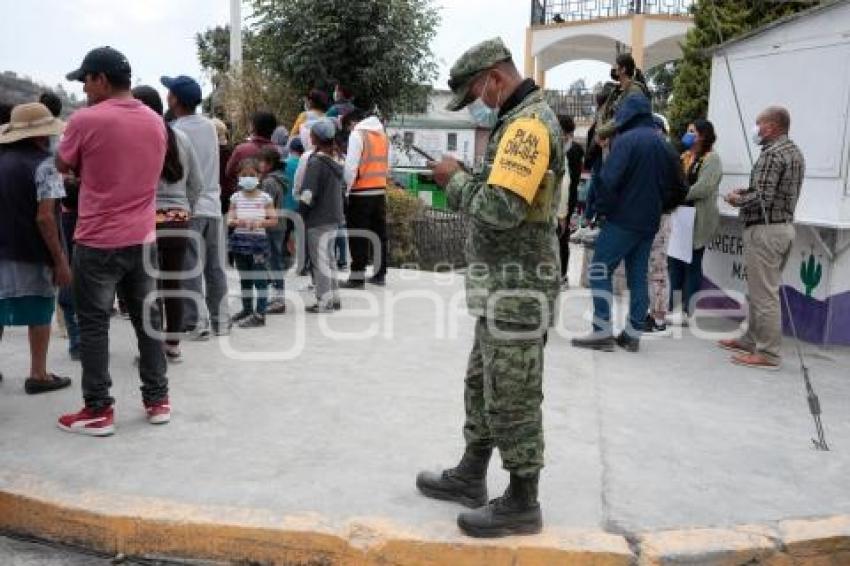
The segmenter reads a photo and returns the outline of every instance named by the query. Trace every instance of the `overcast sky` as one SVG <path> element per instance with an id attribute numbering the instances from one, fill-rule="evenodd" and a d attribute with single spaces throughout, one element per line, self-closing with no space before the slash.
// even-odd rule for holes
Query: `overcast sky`
<path id="1" fill-rule="evenodd" d="M 194 34 L 211 26 L 228 23 L 229 17 L 229 0 L 29 0 L 22 2 L 4 1 L 4 13 L 0 21 L 0 71 L 14 71 L 50 86 L 61 84 L 68 90 L 82 94 L 81 85 L 65 82 L 64 75 L 77 67 L 88 49 L 109 44 L 121 51 L 129 58 L 136 81 L 157 86 L 160 75 L 188 74 L 200 80 L 206 93 L 209 88 L 197 61 Z M 442 24 L 432 47 L 442 70 L 436 86 L 444 88 L 449 68 L 456 57 L 468 47 L 490 37 L 501 36 L 513 52 L 515 59 L 522 70 L 525 31 L 530 11 L 528 0 L 434 0 L 441 10 Z M 575 62 L 554 69 L 547 76 L 547 88 L 566 88 L 576 79 L 585 77 L 589 86 L 606 77 L 609 67 L 603 63 Z"/>

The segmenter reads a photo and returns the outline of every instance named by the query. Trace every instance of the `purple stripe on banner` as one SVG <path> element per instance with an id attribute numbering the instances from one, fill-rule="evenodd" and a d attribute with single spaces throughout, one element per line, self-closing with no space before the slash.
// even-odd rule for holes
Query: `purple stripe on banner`
<path id="1" fill-rule="evenodd" d="M 829 297 L 825 302 L 805 295 L 793 287 L 783 286 L 785 293 L 781 295 L 783 320 L 783 333 L 788 336 L 792 335 L 792 329 L 787 315 L 788 311 L 785 304 L 786 297 L 800 339 L 813 344 L 830 345 L 850 345 L 850 291 Z M 730 310 L 739 308 L 737 302 L 726 296 L 717 296 L 701 299 L 698 304 L 699 308 L 715 310 Z M 706 278 L 702 286 L 702 290 L 721 290 L 715 284 Z"/>

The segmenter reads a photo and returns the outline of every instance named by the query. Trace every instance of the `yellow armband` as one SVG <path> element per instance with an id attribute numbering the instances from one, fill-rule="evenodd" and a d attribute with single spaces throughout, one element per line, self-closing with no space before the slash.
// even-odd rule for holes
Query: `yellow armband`
<path id="1" fill-rule="evenodd" d="M 509 124 L 500 140 L 496 155 L 487 181 L 487 185 L 495 185 L 516 193 L 531 205 L 542 182 L 549 165 L 550 153 L 550 138 L 548 129 L 543 122 L 535 118 L 520 118 Z"/>

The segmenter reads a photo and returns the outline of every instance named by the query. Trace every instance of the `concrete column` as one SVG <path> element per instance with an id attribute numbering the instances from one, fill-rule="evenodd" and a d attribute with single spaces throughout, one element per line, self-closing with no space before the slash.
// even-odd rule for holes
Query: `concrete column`
<path id="1" fill-rule="evenodd" d="M 533 78 L 535 75 L 535 59 L 532 54 L 532 28 L 527 26 L 526 31 L 525 51 L 524 68 L 524 74 L 526 78 Z"/>
<path id="2" fill-rule="evenodd" d="M 631 40 L 632 56 L 637 67 L 645 71 L 644 67 L 645 51 L 645 34 L 646 22 L 644 14 L 637 14 L 631 17 Z"/>
<path id="3" fill-rule="evenodd" d="M 230 14 L 231 18 L 230 31 L 230 62 L 232 67 L 238 67 L 242 62 L 242 35 L 241 0 L 231 0 L 230 5 Z"/>
<path id="4" fill-rule="evenodd" d="M 546 72 L 543 68 L 538 58 L 536 61 L 536 66 L 535 81 L 537 85 L 541 88 L 545 88 L 546 76 Z"/>

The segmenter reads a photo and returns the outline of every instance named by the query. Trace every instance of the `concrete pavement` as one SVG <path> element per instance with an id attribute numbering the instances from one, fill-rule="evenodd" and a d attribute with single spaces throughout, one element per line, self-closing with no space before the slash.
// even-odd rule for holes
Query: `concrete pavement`
<path id="1" fill-rule="evenodd" d="M 61 338 L 51 342 L 51 369 L 76 378 L 72 389 L 33 398 L 22 393 L 28 354 L 24 329 L 9 328 L 0 347 L 0 368 L 7 378 L 0 389 L 0 525 L 117 552 L 151 552 L 207 558 L 291 561 L 325 557 L 329 564 L 585 564 L 676 563 L 721 564 L 725 560 L 787 560 L 800 548 L 812 556 L 850 556 L 850 484 L 848 351 L 807 349 L 833 451 L 824 454 L 811 449 L 812 424 L 789 343 L 783 370 L 771 374 L 732 366 L 726 353 L 684 328 L 678 337 L 644 340 L 640 354 L 586 352 L 568 346 L 569 330 L 585 330 L 588 302 L 579 295 L 562 302 L 564 330 L 551 333 L 546 360 L 544 413 L 548 453 L 540 491 L 547 531 L 537 537 L 481 543 L 462 537 L 455 526 L 457 506 L 425 499 L 413 487 L 417 470 L 453 465 L 462 450 L 463 375 L 472 335 L 472 319 L 463 313 L 460 277 L 393 271 L 388 287 L 344 297 L 342 315 L 309 318 L 293 312 L 269 319 L 266 329 L 235 331 L 231 339 L 183 343 L 185 363 L 170 366 L 174 420 L 165 427 L 150 426 L 143 418 L 129 322 L 113 319 L 112 365 L 118 429 L 114 438 L 96 439 L 70 435 L 54 428 L 60 413 L 80 408 L 79 367 L 67 359 Z M 495 457 L 489 478 L 491 496 L 500 495 L 508 479 Z M 289 360 L 251 359 L 257 350 Z M 704 320 L 705 331 L 729 324 Z"/>

